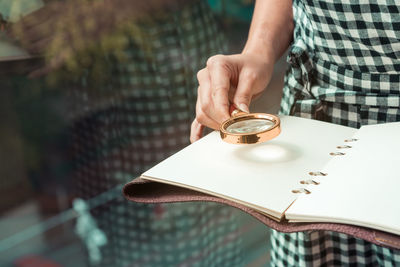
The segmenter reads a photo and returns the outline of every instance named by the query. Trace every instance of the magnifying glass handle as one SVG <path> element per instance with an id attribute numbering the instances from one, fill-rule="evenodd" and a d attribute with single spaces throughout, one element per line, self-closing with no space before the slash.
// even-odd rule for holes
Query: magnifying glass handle
<path id="1" fill-rule="evenodd" d="M 245 114 L 249 114 L 245 112 L 238 108 L 233 104 L 230 104 L 229 111 L 230 116 L 233 117 L 239 116 Z"/>

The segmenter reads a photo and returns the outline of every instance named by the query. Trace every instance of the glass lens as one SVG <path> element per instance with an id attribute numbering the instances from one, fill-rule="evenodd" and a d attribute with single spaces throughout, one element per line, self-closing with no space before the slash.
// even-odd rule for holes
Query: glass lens
<path id="1" fill-rule="evenodd" d="M 273 126 L 274 124 L 273 122 L 265 119 L 250 119 L 246 120 L 240 121 L 234 123 L 227 127 L 226 131 L 233 134 L 237 134 L 256 133 L 261 132 L 267 130 Z"/>

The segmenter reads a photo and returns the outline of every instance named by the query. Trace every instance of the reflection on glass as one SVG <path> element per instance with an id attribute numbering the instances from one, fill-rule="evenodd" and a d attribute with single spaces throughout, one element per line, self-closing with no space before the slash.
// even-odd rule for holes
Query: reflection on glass
<path id="1" fill-rule="evenodd" d="M 51 259 L 52 266 L 61 265 L 67 267 L 182 266 L 206 265 L 245 266 L 267 252 L 267 240 L 264 227 L 256 222 L 250 224 L 240 218 L 246 215 L 232 208 L 214 203 L 184 203 L 151 205 L 127 202 L 121 195 L 121 186 L 166 157 L 188 145 L 191 119 L 195 113 L 197 85 L 195 75 L 211 55 L 227 53 L 225 35 L 219 34 L 218 22 L 205 1 L 196 0 L 110 1 L 73 0 L 68 1 L 36 0 L 0 1 L 0 37 L 6 36 L 25 53 L 35 55 L 33 59 L 6 61 L 4 57 L 11 57 L 15 50 L 3 49 L 0 39 L 0 122 L 0 155 L 7 159 L 7 164 L 0 164 L 0 258 L 1 266 L 22 266 L 25 262 Z M 247 35 L 247 26 L 230 30 L 235 45 Z M 2 23 L 7 22 L 13 35 L 1 31 Z M 35 72 L 39 77 L 29 79 L 22 73 Z M 10 63 L 15 67 L 16 74 L 10 72 Z M 86 203 L 80 203 L 72 200 L 77 197 Z M 27 17 L 18 23 L 21 14 Z M 34 11 L 35 4 L 42 7 Z M 250 253 L 244 253 L 248 245 Z"/>
<path id="2" fill-rule="evenodd" d="M 239 121 L 234 123 L 229 126 L 228 126 L 226 130 L 230 133 L 234 134 L 238 134 L 256 132 L 262 132 L 267 130 L 273 126 L 274 124 L 273 122 L 268 120 L 262 119 L 249 119 L 247 120 Z"/>

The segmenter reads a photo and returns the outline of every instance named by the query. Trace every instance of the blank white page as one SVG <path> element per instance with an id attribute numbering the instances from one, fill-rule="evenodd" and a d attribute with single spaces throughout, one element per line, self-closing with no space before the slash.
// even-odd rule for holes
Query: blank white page
<path id="1" fill-rule="evenodd" d="M 154 167 L 143 174 L 142 178 L 160 181 L 168 183 L 177 183 L 184 187 L 188 187 L 211 194 L 231 199 L 279 218 L 297 196 L 291 190 L 300 186 L 299 182 L 309 171 L 318 170 L 330 159 L 329 152 L 330 148 L 344 139 L 353 136 L 355 129 L 303 118 L 284 116 L 281 120 L 281 134 L 276 138 L 265 143 L 249 145 L 228 144 L 221 140 L 218 132 L 214 132 L 187 147 Z"/>
<path id="2" fill-rule="evenodd" d="M 321 184 L 309 187 L 311 194 L 300 197 L 288 210 L 285 215 L 289 220 L 304 221 L 339 222 L 358 225 L 387 231 L 400 235 L 400 123 L 388 123 L 386 124 L 364 126 L 354 136 L 358 141 L 351 143 L 352 148 L 347 150 L 345 156 L 336 156 L 323 170 L 329 174 L 320 179 Z"/>

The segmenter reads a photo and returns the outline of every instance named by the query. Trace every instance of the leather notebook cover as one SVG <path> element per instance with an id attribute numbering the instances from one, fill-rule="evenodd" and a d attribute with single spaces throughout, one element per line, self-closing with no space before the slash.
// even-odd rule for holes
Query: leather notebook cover
<path id="1" fill-rule="evenodd" d="M 137 178 L 124 186 L 123 191 L 125 198 L 131 201 L 150 204 L 159 203 L 187 202 L 200 201 L 210 201 L 225 204 L 239 209 L 249 214 L 267 226 L 280 232 L 288 233 L 306 231 L 324 230 L 338 232 L 353 236 L 387 248 L 400 249 L 400 236 L 368 228 L 344 224 L 334 223 L 296 223 L 284 221 L 278 222 L 259 212 L 233 201 L 209 195 L 196 191 L 180 187 L 162 183 L 155 182 L 139 178 Z"/>

